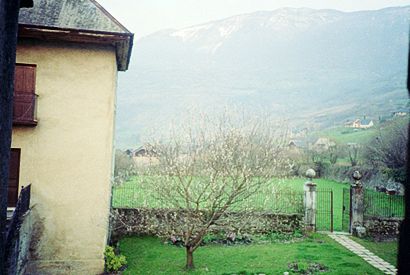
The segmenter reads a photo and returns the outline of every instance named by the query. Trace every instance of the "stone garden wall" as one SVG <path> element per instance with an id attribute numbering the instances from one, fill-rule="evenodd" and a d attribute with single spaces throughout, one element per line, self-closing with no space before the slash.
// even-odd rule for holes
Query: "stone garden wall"
<path id="1" fill-rule="evenodd" d="M 129 235 L 156 235 L 163 225 L 167 222 L 181 223 L 186 218 L 186 214 L 183 210 L 163 209 L 147 209 L 141 208 L 139 209 L 115 209 L 112 218 L 112 237 L 111 241 L 119 240 L 121 237 Z M 256 219 L 238 219 L 237 215 L 243 215 L 231 211 L 223 220 L 234 220 L 237 222 L 232 224 L 219 224 L 212 226 L 211 233 L 238 233 L 238 231 L 242 234 L 267 233 L 272 232 L 291 233 L 304 227 L 303 218 L 303 214 L 284 214 L 262 213 L 256 213 L 250 217 L 254 216 Z"/>
<path id="2" fill-rule="evenodd" d="M 366 234 L 370 237 L 376 240 L 380 241 L 396 239 L 398 238 L 400 225 L 403 219 L 399 218 L 395 218 L 373 217 L 365 217 L 364 222 L 364 226 L 366 229 Z"/>

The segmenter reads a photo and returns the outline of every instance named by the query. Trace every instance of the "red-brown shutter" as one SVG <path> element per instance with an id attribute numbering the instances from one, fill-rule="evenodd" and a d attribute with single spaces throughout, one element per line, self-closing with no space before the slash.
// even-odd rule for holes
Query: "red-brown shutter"
<path id="1" fill-rule="evenodd" d="M 8 207 L 15 207 L 17 203 L 18 196 L 19 180 L 20 160 L 21 150 L 19 149 L 11 149 L 10 155 L 9 170 L 9 174 L 8 195 Z"/>
<path id="2" fill-rule="evenodd" d="M 31 123 L 35 121 L 35 77 L 36 67 L 33 65 L 27 65 L 17 64 L 15 69 L 14 94 L 13 119 L 14 123 L 18 124 Z"/>

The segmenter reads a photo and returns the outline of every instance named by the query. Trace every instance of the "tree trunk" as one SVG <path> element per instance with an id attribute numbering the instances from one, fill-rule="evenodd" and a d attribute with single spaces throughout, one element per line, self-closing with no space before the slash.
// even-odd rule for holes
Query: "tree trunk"
<path id="1" fill-rule="evenodd" d="M 191 270 L 195 268 L 194 266 L 193 257 L 193 251 L 192 247 L 188 247 L 187 245 L 186 250 L 186 268 L 187 270 Z"/>

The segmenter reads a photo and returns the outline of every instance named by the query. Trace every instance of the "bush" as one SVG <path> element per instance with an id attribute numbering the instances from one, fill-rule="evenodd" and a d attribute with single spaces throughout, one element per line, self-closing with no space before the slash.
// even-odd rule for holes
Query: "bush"
<path id="1" fill-rule="evenodd" d="M 136 174 L 136 171 L 134 162 L 130 156 L 120 150 L 116 150 L 115 155 L 114 179 L 114 184 L 120 184 L 126 181 L 132 176 Z"/>
<path id="2" fill-rule="evenodd" d="M 126 259 L 124 255 L 116 255 L 113 247 L 109 246 L 107 246 L 104 253 L 105 259 L 105 261 L 106 271 L 111 272 L 115 271 L 114 272 L 118 271 L 127 264 L 127 263 Z"/>
<path id="3" fill-rule="evenodd" d="M 406 179 L 407 145 L 408 135 L 407 137 L 408 118 L 403 118 L 401 119 L 397 119 L 389 124 L 384 128 L 380 132 L 368 145 L 365 149 L 364 153 L 364 157 L 367 163 L 373 167 L 380 170 L 386 176 L 396 182 L 402 183 L 404 184 Z"/>

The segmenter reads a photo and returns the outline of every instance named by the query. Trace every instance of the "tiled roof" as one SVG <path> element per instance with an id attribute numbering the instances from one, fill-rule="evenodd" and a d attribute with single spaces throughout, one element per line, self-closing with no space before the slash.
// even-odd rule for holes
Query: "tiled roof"
<path id="1" fill-rule="evenodd" d="M 22 8 L 19 17 L 19 24 L 23 24 L 59 28 L 84 30 L 119 33 L 129 33 L 129 31 L 123 26 L 95 1 L 93 0 L 34 0 L 34 6 L 31 8 Z"/>
<path id="2" fill-rule="evenodd" d="M 365 119 L 361 120 L 361 124 L 364 125 L 368 125 L 372 122 L 370 121 L 372 120 Z"/>
<path id="3" fill-rule="evenodd" d="M 118 70 L 123 71 L 127 70 L 129 65 L 133 42 L 133 34 L 122 25 L 108 12 L 94 0 L 33 0 L 34 4 L 32 8 L 21 8 L 19 16 L 19 37 L 26 38 L 49 39 L 67 41 L 89 43 L 98 43 L 111 45 L 115 47 L 116 53 Z"/>

